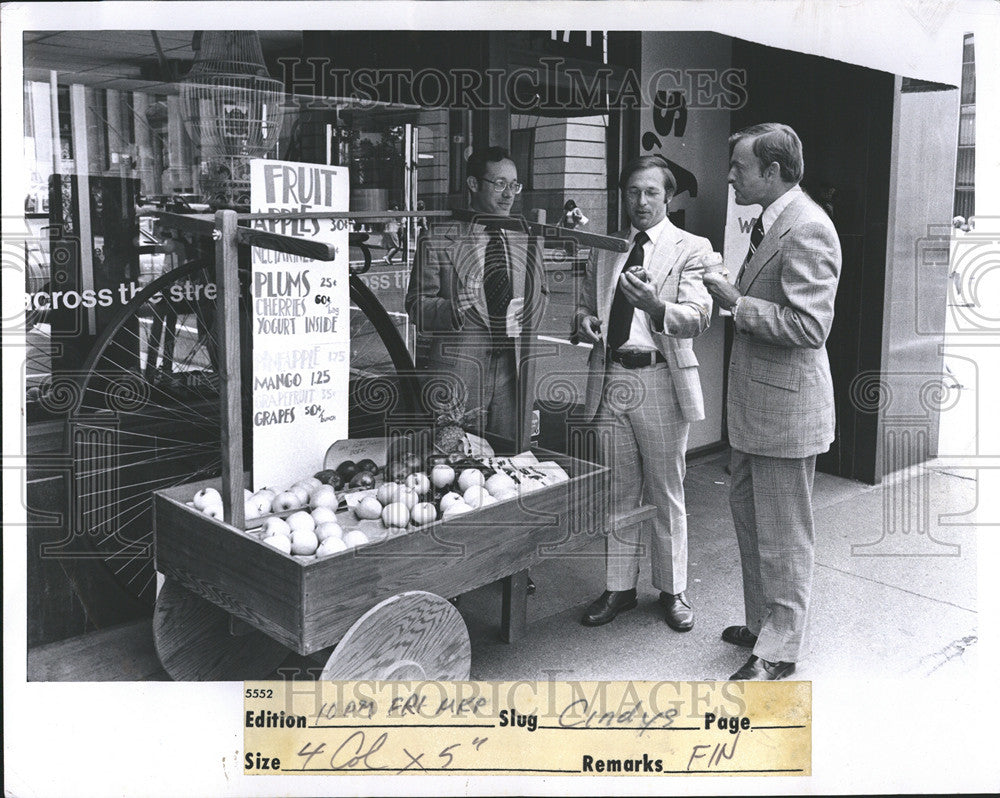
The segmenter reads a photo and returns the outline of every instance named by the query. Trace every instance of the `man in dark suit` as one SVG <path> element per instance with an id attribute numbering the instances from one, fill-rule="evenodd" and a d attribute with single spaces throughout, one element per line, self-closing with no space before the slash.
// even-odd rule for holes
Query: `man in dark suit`
<path id="1" fill-rule="evenodd" d="M 735 331 L 728 376 L 727 421 L 732 454 L 730 503 L 741 555 L 746 625 L 727 627 L 721 638 L 754 652 L 731 680 L 777 680 L 792 674 L 803 648 L 813 573 L 814 535 L 811 495 L 817 454 L 827 451 L 835 435 L 834 401 L 829 362 L 824 346 L 831 327 L 841 264 L 841 251 L 837 234 L 827 214 L 798 188 L 803 172 L 802 146 L 797 134 L 785 124 L 769 123 L 751 127 L 732 135 L 729 178 L 738 205 L 761 205 L 762 211 L 753 228 L 749 251 L 734 286 L 718 273 L 705 273 L 704 282 L 721 308 L 732 310 Z"/>
<path id="2" fill-rule="evenodd" d="M 680 633 L 692 629 L 695 614 L 687 597 L 687 530 L 683 483 L 689 423 L 704 418 L 703 399 L 692 339 L 707 329 L 713 305 L 702 281 L 703 257 L 713 251 L 709 241 L 677 229 L 667 218 L 667 207 L 677 185 L 664 159 L 645 155 L 624 167 L 619 183 L 631 227 L 615 234 L 630 241 L 629 254 L 593 249 L 576 315 L 575 338 L 592 343 L 585 408 L 588 421 L 596 416 L 601 460 L 611 467 L 613 515 L 646 503 L 657 507 L 652 534 L 652 583 L 659 590 L 667 624 Z M 593 627 L 610 622 L 622 611 L 635 608 L 640 556 L 638 527 L 610 530 L 607 541 L 606 591 L 589 607 L 581 622 Z"/>
<path id="3" fill-rule="evenodd" d="M 418 367 L 429 370 L 430 378 L 448 381 L 444 395 L 464 396 L 467 410 L 480 408 L 486 412 L 485 430 L 513 441 L 519 421 L 517 403 L 519 335 L 525 312 L 540 313 L 544 279 L 539 248 L 529 247 L 526 233 L 489 226 L 488 216 L 509 216 L 516 196 L 523 186 L 517 181 L 517 170 L 507 151 L 499 146 L 473 151 L 467 163 L 471 209 L 483 215 L 485 222 L 434 221 L 428 234 L 420 238 L 405 301 L 405 308 L 427 346 L 425 355 L 418 357 Z"/>

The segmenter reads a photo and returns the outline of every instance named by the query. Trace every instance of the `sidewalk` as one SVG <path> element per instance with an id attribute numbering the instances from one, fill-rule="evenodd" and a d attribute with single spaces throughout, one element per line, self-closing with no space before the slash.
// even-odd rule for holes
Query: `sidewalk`
<path id="1" fill-rule="evenodd" d="M 966 513 L 976 505 L 976 483 L 967 476 L 936 469 L 932 463 L 876 487 L 817 473 L 814 494 L 816 529 L 816 565 L 807 653 L 796 670 L 796 679 L 806 680 L 852 676 L 940 676 L 973 667 L 977 639 L 975 526 L 942 526 L 939 515 Z M 686 486 L 689 521 L 689 596 L 697 614 L 693 631 L 678 635 L 665 625 L 645 563 L 640 574 L 639 607 L 596 629 L 578 623 L 584 607 L 604 590 L 603 544 L 592 546 L 593 558 L 547 562 L 531 570 L 538 591 L 529 600 L 529 627 L 525 638 L 512 647 L 497 641 L 500 590 L 495 584 L 462 598 L 461 608 L 473 640 L 472 678 L 482 681 L 539 678 L 599 680 L 632 679 L 703 680 L 725 678 L 743 663 L 749 653 L 720 641 L 723 627 L 744 622 L 739 554 L 728 507 L 727 453 L 698 460 L 689 467 Z M 930 537 L 961 546 L 952 556 L 912 556 L 913 550 L 947 551 L 927 537 L 897 534 L 852 555 L 852 547 L 882 539 L 885 508 L 919 507 L 924 499 L 919 486 L 927 486 Z M 860 555 L 878 549 L 892 552 L 887 556 Z M 951 518 L 950 522 L 969 522 L 969 518 Z"/>
<path id="2" fill-rule="evenodd" d="M 817 473 L 814 495 L 817 548 L 809 645 L 795 676 L 803 680 L 849 677 L 862 673 L 882 677 L 949 677 L 973 667 L 977 640 L 975 526 L 946 526 L 971 520 L 961 516 L 975 507 L 977 484 L 967 475 L 937 467 L 932 462 L 876 487 Z M 598 539 L 585 557 L 547 561 L 531 570 L 538 591 L 528 599 L 528 628 L 524 637 L 511 646 L 499 641 L 500 584 L 493 584 L 461 597 L 460 608 L 472 640 L 472 678 L 476 680 L 569 679 L 602 680 L 705 680 L 725 678 L 744 662 L 748 653 L 718 639 L 724 626 L 744 622 L 738 550 L 728 508 L 727 453 L 701 458 L 690 465 L 686 482 L 690 551 L 688 595 L 696 611 L 695 629 L 683 635 L 674 632 L 663 622 L 646 563 L 640 572 L 639 607 L 601 628 L 587 628 L 578 623 L 585 606 L 604 590 L 604 546 Z M 33 649 L 28 656 L 29 680 L 103 681 L 167 679 L 156 658 L 149 620 Z M 886 508 L 897 521 L 908 509 L 929 520 L 925 534 L 883 535 Z M 317 665 L 292 655 L 288 664 Z M 916 550 L 952 556 L 912 556 Z M 871 556 L 872 550 L 890 551 L 888 556 Z M 958 551 L 947 550 L 943 544 L 958 544 Z"/>

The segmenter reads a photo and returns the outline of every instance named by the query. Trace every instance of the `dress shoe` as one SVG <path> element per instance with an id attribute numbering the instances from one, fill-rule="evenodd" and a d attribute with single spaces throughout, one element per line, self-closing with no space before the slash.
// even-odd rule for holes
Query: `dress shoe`
<path id="1" fill-rule="evenodd" d="M 694 616 L 693 611 L 684 591 L 678 594 L 660 593 L 660 602 L 665 606 L 665 619 L 668 625 L 674 630 L 680 632 L 690 631 L 694 624 Z"/>
<path id="2" fill-rule="evenodd" d="M 637 606 L 636 589 L 622 591 L 606 591 L 589 606 L 581 622 L 586 626 L 599 626 L 612 622 L 620 612 L 633 609 Z"/>
<path id="3" fill-rule="evenodd" d="M 758 637 L 751 632 L 745 625 L 740 626 L 731 626 L 724 629 L 722 633 L 722 640 L 728 643 L 739 646 L 752 649 L 756 644 Z"/>
<path id="4" fill-rule="evenodd" d="M 787 662 L 769 662 L 752 654 L 747 661 L 740 669 L 730 676 L 730 681 L 771 680 L 779 680 L 793 674 L 795 670 L 795 663 Z"/>

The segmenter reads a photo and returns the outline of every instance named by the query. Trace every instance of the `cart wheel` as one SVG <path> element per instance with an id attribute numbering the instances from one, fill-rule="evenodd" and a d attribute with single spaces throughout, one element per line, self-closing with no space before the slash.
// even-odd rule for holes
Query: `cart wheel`
<path id="1" fill-rule="evenodd" d="M 268 678 L 289 654 L 289 649 L 265 634 L 238 622 L 239 630 L 232 629 L 231 617 L 227 612 L 196 595 L 168 577 L 156 598 L 153 620 L 154 643 L 162 666 L 175 681 L 237 681 Z"/>
<path id="2" fill-rule="evenodd" d="M 323 680 L 377 679 L 382 680 L 467 680 L 470 674 L 471 650 L 469 635 L 462 617 L 450 602 L 434 594 L 421 591 L 411 591 L 394 596 L 376 605 L 354 623 L 337 645 L 329 658 L 321 676 Z"/>
<path id="3" fill-rule="evenodd" d="M 82 375 L 71 396 L 66 435 L 73 462 L 72 505 L 78 527 L 121 585 L 149 607 L 156 596 L 153 560 L 152 491 L 221 474 L 221 443 L 216 302 L 206 286 L 215 284 L 214 263 L 209 259 L 192 261 L 155 279 L 123 307 L 99 338 L 81 369 Z M 421 390 L 407 348 L 388 313 L 359 277 L 350 276 L 351 328 L 349 437 L 386 436 L 386 418 L 391 412 L 414 418 Z M 245 462 L 250 463 L 250 363 L 249 288 L 244 284 L 241 304 L 241 353 L 243 357 Z"/>

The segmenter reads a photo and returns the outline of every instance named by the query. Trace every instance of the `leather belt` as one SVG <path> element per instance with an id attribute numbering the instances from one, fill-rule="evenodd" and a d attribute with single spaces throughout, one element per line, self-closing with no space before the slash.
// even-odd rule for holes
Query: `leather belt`
<path id="1" fill-rule="evenodd" d="M 665 363 L 667 362 L 663 355 L 658 351 L 641 351 L 615 350 L 609 349 L 607 355 L 611 361 L 619 364 L 628 369 L 632 369 L 652 366 L 657 363 Z"/>

